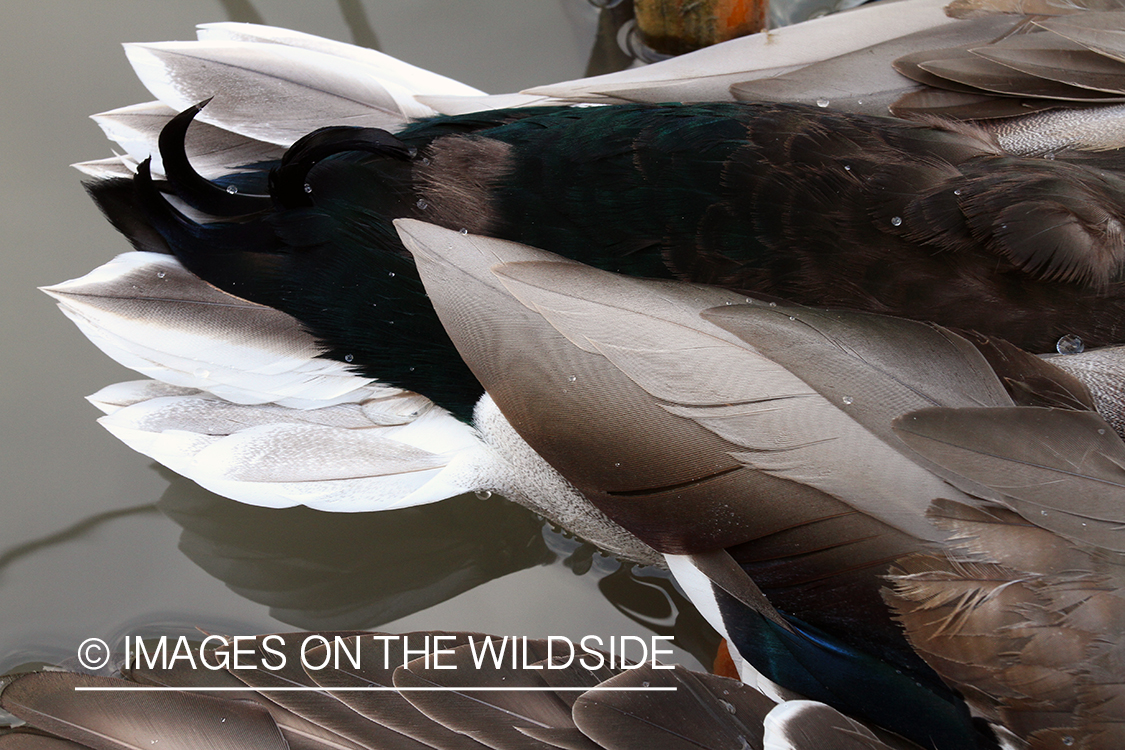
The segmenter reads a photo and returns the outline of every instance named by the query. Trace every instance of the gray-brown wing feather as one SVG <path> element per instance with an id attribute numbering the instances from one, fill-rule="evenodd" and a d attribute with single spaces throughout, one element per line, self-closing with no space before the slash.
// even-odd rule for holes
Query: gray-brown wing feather
<path id="1" fill-rule="evenodd" d="M 209 696 L 171 692 L 139 693 L 113 691 L 97 692 L 76 692 L 76 687 L 115 688 L 129 687 L 131 683 L 121 680 L 62 672 L 41 672 L 27 675 L 5 688 L 0 699 L 3 709 L 44 730 L 97 750 L 151 750 L 156 739 L 162 747 L 178 750 L 232 750 L 240 748 L 263 750 L 287 750 L 287 745 L 268 711 L 259 705 L 221 700 Z"/>
<path id="2" fill-rule="evenodd" d="M 909 414 L 895 422 L 895 428 L 913 448 L 950 471 L 971 478 L 1005 495 L 1008 504 L 1029 522 L 1074 540 L 1120 552 L 1125 550 L 1125 445 L 1113 430 L 1095 413 L 1023 407 L 1000 409 L 932 409 Z"/>

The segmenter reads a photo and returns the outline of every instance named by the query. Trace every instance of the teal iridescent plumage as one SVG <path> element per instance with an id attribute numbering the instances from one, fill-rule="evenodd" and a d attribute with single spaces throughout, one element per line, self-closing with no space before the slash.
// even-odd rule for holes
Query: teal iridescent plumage
<path id="1" fill-rule="evenodd" d="M 391 136 L 380 130 L 326 129 L 294 144 L 273 181 L 274 196 L 255 199 L 258 212 L 234 221 L 201 225 L 181 217 L 150 189 L 142 205 L 186 266 L 226 291 L 290 312 L 358 370 L 432 397 L 464 416 L 480 392 L 460 385 L 465 373 L 444 368 L 444 344 L 388 223 L 395 218 L 417 218 L 543 247 L 597 267 L 649 277 L 691 280 L 802 304 L 847 307 L 922 319 L 1002 337 L 1033 351 L 1047 351 L 1062 335 L 1075 334 L 1091 345 L 1115 343 L 1125 332 L 1125 247 L 1122 234 L 1125 181 L 1111 168 L 1006 155 L 982 131 L 828 112 L 796 105 L 721 103 L 509 110 L 424 121 Z M 166 156 L 171 191 L 189 204 L 195 203 L 192 178 Z M 208 259 L 205 248 L 224 246 L 221 264 Z M 426 327 L 426 335 L 401 336 L 403 325 Z"/>

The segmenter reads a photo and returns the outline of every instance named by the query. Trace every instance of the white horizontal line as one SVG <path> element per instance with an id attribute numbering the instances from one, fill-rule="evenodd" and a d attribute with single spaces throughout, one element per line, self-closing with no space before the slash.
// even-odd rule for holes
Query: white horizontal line
<path id="1" fill-rule="evenodd" d="M 246 686 L 202 687 L 131 686 L 75 686 L 75 692 L 217 692 L 319 692 L 323 693 L 342 692 L 488 692 L 507 691 L 544 692 L 657 692 L 676 691 L 677 687 L 672 686 L 640 687 L 550 687 L 546 686 L 510 687 L 484 686 L 451 687 L 441 686 L 409 687 L 362 686 L 346 687 L 321 687 L 299 686 L 255 687 Z"/>

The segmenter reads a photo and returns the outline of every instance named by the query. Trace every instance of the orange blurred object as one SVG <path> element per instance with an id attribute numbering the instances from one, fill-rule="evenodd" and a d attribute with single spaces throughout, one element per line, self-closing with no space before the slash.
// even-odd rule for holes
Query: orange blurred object
<path id="1" fill-rule="evenodd" d="M 768 0 L 634 0 L 634 11 L 638 29 L 645 44 L 656 52 L 673 55 L 681 54 L 737 37 L 764 30 L 769 5 Z"/>
<path id="2" fill-rule="evenodd" d="M 737 668 L 730 654 L 726 639 L 721 639 L 713 664 L 712 670 L 713 674 L 734 679 L 739 681 L 740 677 Z"/>

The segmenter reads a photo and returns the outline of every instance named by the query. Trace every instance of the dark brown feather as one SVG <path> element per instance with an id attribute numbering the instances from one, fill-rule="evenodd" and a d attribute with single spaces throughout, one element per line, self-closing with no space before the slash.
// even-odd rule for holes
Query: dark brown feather
<path id="1" fill-rule="evenodd" d="M 1125 624 L 1125 567 L 1121 556 L 1078 549 L 1067 539 L 1027 523 L 1007 510 L 983 514 L 951 503 L 935 507 L 934 519 L 956 532 L 958 542 L 943 553 L 904 559 L 891 578 L 895 590 L 886 594 L 917 649 L 944 678 L 959 687 L 982 714 L 1007 726 L 1037 749 L 1065 746 L 1096 748 L 1115 746 L 1125 722 L 1125 683 L 1120 672 L 1123 649 L 1119 636 Z"/>
<path id="2" fill-rule="evenodd" d="M 451 649 L 466 643 L 468 638 L 479 634 L 434 632 L 405 634 L 381 641 L 372 641 L 371 637 L 383 634 L 367 634 L 354 636 L 365 644 L 359 651 L 362 661 L 358 669 L 345 660 L 338 669 L 316 670 L 308 674 L 317 684 L 329 688 L 352 688 L 368 686 L 394 687 L 394 672 L 409 660 L 404 652 L 404 643 L 415 653 L 424 648 L 431 653 L 438 641 L 431 640 L 436 636 L 453 636 L 440 641 L 440 649 Z M 332 696 L 359 714 L 429 746 L 443 750 L 480 750 L 484 746 L 472 738 L 451 730 L 429 719 L 415 708 L 407 699 L 397 692 L 337 692 Z M 316 655 L 310 655 L 311 663 L 322 663 L 322 647 L 318 645 Z"/>
<path id="3" fill-rule="evenodd" d="M 967 331 L 958 332 L 981 353 L 1016 405 L 1021 406 L 1051 407 L 1080 411 L 1099 411 L 1094 397 L 1086 385 L 1068 371 L 1059 367 L 1057 359 L 1046 360 L 1023 351 L 1001 339 Z"/>
<path id="4" fill-rule="evenodd" d="M 476 739 L 490 747 L 500 749 L 545 750 L 549 745 L 531 735 L 537 730 L 546 730 L 552 741 L 559 736 L 570 745 L 578 745 L 587 750 L 596 750 L 597 745 L 582 738 L 571 717 L 571 707 L 578 693 L 520 690 L 525 688 L 564 687 L 593 687 L 614 674 L 607 666 L 587 671 L 576 660 L 570 669 L 552 669 L 548 661 L 548 641 L 517 638 L 505 639 L 502 663 L 499 667 L 491 658 L 486 658 L 478 665 L 476 659 L 483 647 L 478 637 L 476 656 L 471 645 L 459 646 L 441 660 L 442 670 L 420 658 L 394 672 L 395 686 L 401 688 L 444 687 L 450 690 L 427 692 L 407 692 L 403 695 L 420 711 L 435 722 Z M 481 686 L 506 687 L 512 691 L 480 692 L 458 690 Z M 557 642 L 553 647 L 557 656 L 559 647 Z M 499 644 L 500 638 L 490 637 Z"/>
<path id="5" fill-rule="evenodd" d="M 21 730 L 14 730 L 9 732 L 0 732 L 0 750 L 83 750 L 85 746 L 64 739 L 43 735 L 33 731 Z"/>
<path id="6" fill-rule="evenodd" d="M 759 750 L 762 746 L 763 720 L 775 704 L 760 693 L 740 683 L 725 678 L 695 673 L 678 666 L 674 670 L 645 667 L 627 671 L 604 683 L 602 687 L 674 687 L 676 692 L 601 692 L 584 694 L 574 705 L 574 719 L 579 728 L 602 746 L 614 750 L 702 750 Z"/>
<path id="7" fill-rule="evenodd" d="M 767 717 L 768 733 L 776 750 L 799 750 L 803 748 L 830 748 L 834 750 L 910 750 L 916 746 L 897 737 L 885 734 L 876 735 L 871 729 L 823 704 L 806 701 L 794 701 L 782 705 Z"/>
<path id="8" fill-rule="evenodd" d="M 1099 12 L 1096 7 L 1091 7 L 1089 12 L 1062 17 L 1036 20 L 1037 25 L 1112 59 L 1125 62 L 1125 34 L 1121 31 L 1125 26 L 1125 14 L 1118 5 L 1110 0 L 1103 0 L 1106 10 Z"/>
<path id="9" fill-rule="evenodd" d="M 1125 101 L 1123 96 L 1071 85 L 1024 72 L 984 57 L 971 51 L 966 51 L 956 57 L 950 56 L 919 63 L 919 67 L 929 73 L 965 86 L 1006 96 L 1053 99 L 1091 103 L 1113 103 Z"/>
<path id="10" fill-rule="evenodd" d="M 993 62 L 1025 73 L 1032 76 L 1083 88 L 1115 94 L 1125 94 L 1125 65 L 1064 37 L 1048 33 L 1039 33 L 1011 37 L 982 48 L 972 49 L 973 53 Z"/>

